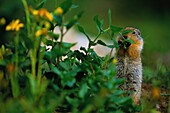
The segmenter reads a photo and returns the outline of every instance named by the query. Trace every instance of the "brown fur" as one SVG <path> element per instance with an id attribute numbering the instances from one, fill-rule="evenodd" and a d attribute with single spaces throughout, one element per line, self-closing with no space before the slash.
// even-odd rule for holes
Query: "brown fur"
<path id="1" fill-rule="evenodd" d="M 125 78 L 125 82 L 124 84 L 120 86 L 120 88 L 126 91 L 129 91 L 132 98 L 134 102 L 134 103 L 139 104 L 140 100 L 141 93 L 142 75 L 142 66 L 141 57 L 141 53 L 143 46 L 143 40 L 140 35 L 140 31 L 137 29 L 128 27 L 124 29 L 127 30 L 132 30 L 132 32 L 131 32 L 126 35 L 124 35 L 128 38 L 129 38 L 135 42 L 131 44 L 126 48 L 126 49 L 120 45 L 120 47 L 118 51 L 117 52 L 117 57 L 118 61 L 116 67 L 117 73 L 117 77 L 120 78 Z M 122 39 L 122 37 L 118 37 L 118 41 L 121 41 Z"/>

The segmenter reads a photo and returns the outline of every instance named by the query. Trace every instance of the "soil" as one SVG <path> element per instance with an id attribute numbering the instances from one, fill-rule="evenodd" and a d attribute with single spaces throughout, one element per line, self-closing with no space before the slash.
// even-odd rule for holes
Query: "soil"
<path id="1" fill-rule="evenodd" d="M 141 113 L 150 113 L 148 112 L 157 113 L 166 113 L 170 112 L 169 110 L 168 112 L 168 107 L 170 104 L 170 90 L 169 90 L 165 88 L 155 87 L 148 83 L 143 83 L 142 88 L 142 104 L 144 104 L 143 107 L 143 112 Z"/>

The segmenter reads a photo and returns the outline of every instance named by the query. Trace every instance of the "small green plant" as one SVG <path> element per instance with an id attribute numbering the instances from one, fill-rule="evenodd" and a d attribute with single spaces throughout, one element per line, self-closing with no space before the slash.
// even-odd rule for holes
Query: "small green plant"
<path id="1" fill-rule="evenodd" d="M 82 15 L 82 11 L 76 15 L 69 21 L 64 20 L 66 14 L 71 10 L 73 5 L 72 0 L 67 0 L 58 5 L 58 6 L 54 11 L 50 12 L 46 9 L 42 8 L 45 0 L 40 2 L 36 1 L 38 4 L 36 9 L 28 7 L 26 0 L 22 0 L 25 10 L 26 15 L 22 23 L 19 19 L 15 20 L 6 27 L 6 30 L 14 33 L 13 41 L 2 46 L 0 50 L 0 112 L 5 113 L 21 113 L 25 112 L 36 113 L 68 112 L 78 113 L 105 112 L 115 113 L 132 112 L 140 111 L 139 107 L 133 104 L 132 99 L 117 87 L 124 81 L 115 77 L 115 60 L 108 55 L 105 57 L 99 57 L 91 47 L 100 44 L 112 48 L 118 48 L 119 46 L 115 39 L 115 34 L 121 32 L 122 28 L 116 27 L 112 25 L 111 12 L 110 10 L 108 11 L 109 25 L 106 29 L 103 28 L 104 20 L 99 20 L 98 16 L 93 17 L 98 31 L 96 37 L 93 41 L 85 31 L 84 28 L 78 24 L 77 26 L 78 30 L 86 36 L 89 42 L 89 45 L 87 49 L 82 47 L 78 50 L 72 51 L 69 49 L 76 44 L 63 42 L 63 38 L 70 28 L 76 24 Z M 102 34 L 107 34 L 113 43 L 112 45 L 108 45 L 99 39 Z M 55 27 L 59 27 L 60 33 L 56 35 L 53 31 Z M 52 46 L 51 50 L 46 49 L 47 46 Z"/>
<path id="2" fill-rule="evenodd" d="M 143 103 L 143 112 L 155 112 L 159 111 L 165 113 L 169 112 L 169 99 L 170 83 L 169 85 L 170 78 L 169 76 L 170 72 L 169 68 L 165 66 L 159 61 L 158 61 L 156 69 L 154 70 L 148 67 L 144 67 L 143 76 L 144 81 L 143 86 L 144 86 L 143 91 L 143 98 L 142 96 Z M 158 105 L 159 107 L 159 108 L 157 107 Z"/>

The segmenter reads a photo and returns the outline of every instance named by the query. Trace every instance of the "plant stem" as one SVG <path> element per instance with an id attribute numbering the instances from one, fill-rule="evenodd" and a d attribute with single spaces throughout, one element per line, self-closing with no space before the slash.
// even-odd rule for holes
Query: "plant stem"
<path id="1" fill-rule="evenodd" d="M 102 32 L 106 32 L 110 30 L 110 27 L 109 27 Z"/>
<path id="2" fill-rule="evenodd" d="M 27 30 L 27 36 L 30 37 L 31 36 L 31 32 L 30 27 L 31 29 L 30 24 L 30 17 L 29 19 L 30 16 L 28 6 L 26 0 L 22 0 L 22 4 L 23 3 L 26 15 Z M 34 47 L 31 51 L 31 63 L 32 71 L 32 75 L 35 79 L 36 71 L 36 51 Z"/>
<path id="3" fill-rule="evenodd" d="M 19 39 L 19 35 L 17 32 L 15 39 L 14 38 L 15 46 L 15 68 L 14 72 L 15 70 L 14 75 L 13 77 L 11 72 L 11 79 L 12 89 L 12 93 L 15 98 L 18 97 L 19 93 L 19 86 L 17 76 L 18 78 L 18 49 Z"/>
<path id="4" fill-rule="evenodd" d="M 32 71 L 32 75 L 35 79 L 36 73 L 36 49 L 34 47 L 31 51 L 31 63 Z"/>
<path id="5" fill-rule="evenodd" d="M 22 4 L 23 3 L 26 15 L 26 19 L 27 29 L 27 33 L 28 35 L 26 36 L 30 37 L 31 32 L 30 31 L 30 17 L 29 19 L 30 16 L 28 6 L 26 0 L 22 0 Z"/>
<path id="6" fill-rule="evenodd" d="M 15 77 L 17 77 L 18 71 L 18 48 L 19 38 L 18 40 L 19 36 L 18 38 L 18 32 L 17 34 L 14 40 L 15 40 L 15 60 L 16 58 L 15 63 Z"/>
<path id="7" fill-rule="evenodd" d="M 95 42 L 99 37 L 102 33 L 100 32 L 96 37 L 93 42 L 95 43 Z"/>
<path id="8" fill-rule="evenodd" d="M 62 44 L 64 35 L 63 30 L 63 26 L 61 25 L 60 29 L 59 27 L 61 35 L 60 36 L 59 49 L 60 52 L 61 50 Z M 60 61 L 60 57 L 58 56 L 56 65 L 58 65 L 59 61 Z"/>
<path id="9" fill-rule="evenodd" d="M 108 28 L 100 32 L 99 33 L 93 42 L 95 42 L 100 36 L 102 34 L 110 30 L 110 27 L 108 27 Z"/>
<path id="10" fill-rule="evenodd" d="M 39 88 L 40 86 L 41 81 L 42 71 L 41 62 L 43 58 L 43 55 L 45 54 L 43 54 L 45 51 L 44 47 L 41 52 L 41 50 L 38 51 L 39 56 L 38 54 L 38 68 L 37 72 L 38 70 L 37 75 L 37 82 Z M 40 39 L 38 47 L 39 46 L 40 47 L 41 40 Z M 44 36 L 43 38 L 45 38 Z"/>
<path id="11" fill-rule="evenodd" d="M 61 35 L 60 39 L 60 43 L 64 42 L 63 41 L 63 35 L 64 37 L 63 30 L 63 26 L 61 26 L 60 29 Z"/>

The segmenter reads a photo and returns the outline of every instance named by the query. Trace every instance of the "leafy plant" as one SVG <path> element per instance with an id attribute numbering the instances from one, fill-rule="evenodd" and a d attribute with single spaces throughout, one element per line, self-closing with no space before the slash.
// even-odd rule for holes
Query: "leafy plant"
<path id="1" fill-rule="evenodd" d="M 25 17 L 24 24 L 18 20 L 15 21 L 9 25 L 7 30 L 11 30 L 14 34 L 14 42 L 3 45 L 0 50 L 0 112 L 6 113 L 7 112 L 14 112 L 20 113 L 25 112 L 38 113 L 64 112 L 82 113 L 99 112 L 114 112 L 118 113 L 127 112 L 133 112 L 140 111 L 138 106 L 134 105 L 131 98 L 125 94 L 122 90 L 118 89 L 118 86 L 123 83 L 123 80 L 115 78 L 115 63 L 113 63 L 113 59 L 108 55 L 105 57 L 99 57 L 91 47 L 100 44 L 112 48 L 118 48 L 119 46 L 115 39 L 116 33 L 120 33 L 122 29 L 112 25 L 111 18 L 111 10 L 108 11 L 109 25 L 105 30 L 103 27 L 104 21 L 95 16 L 94 19 L 98 32 L 95 39 L 93 41 L 90 37 L 80 25 L 77 25 L 79 31 L 85 35 L 90 43 L 87 49 L 82 47 L 79 50 L 71 51 L 71 47 L 75 45 L 75 44 L 63 42 L 63 38 L 70 28 L 77 23 L 82 14 L 82 12 L 74 16 L 74 18 L 67 22 L 64 20 L 65 14 L 69 12 L 72 8 L 73 4 L 72 0 L 67 0 L 63 2 L 52 12 L 50 12 L 46 9 L 42 8 L 46 0 L 39 2 L 35 0 L 37 4 L 37 8 L 28 7 L 26 0 L 22 0 L 25 10 L 26 15 Z M 102 34 L 107 34 L 114 44 L 108 45 L 99 39 Z M 55 27 L 59 27 L 60 33 L 56 35 L 53 31 Z M 52 46 L 50 51 L 47 46 Z"/>

